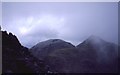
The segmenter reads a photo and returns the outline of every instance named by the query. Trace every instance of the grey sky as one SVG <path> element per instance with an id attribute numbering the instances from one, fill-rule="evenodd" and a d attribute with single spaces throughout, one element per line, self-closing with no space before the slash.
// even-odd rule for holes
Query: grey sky
<path id="1" fill-rule="evenodd" d="M 112 2 L 98 3 L 100 2 L 88 2 L 84 3 L 80 2 L 71 2 L 61 3 L 63 2 L 57 3 L 53 2 L 45 3 L 37 3 L 33 2 L 25 3 L 27 2 L 19 3 L 14 3 L 10 2 L 12 3 L 2 3 L 2 26 L 3 30 L 7 30 L 7 31 L 11 32 L 16 35 L 22 44 L 23 45 L 29 47 L 31 47 L 37 43 L 48 39 L 55 38 L 64 39 L 62 40 L 68 41 L 76 45 L 83 41 L 91 35 L 95 35 L 100 37 L 107 41 L 114 42 L 112 43 L 117 43 L 118 41 L 118 3 Z"/>

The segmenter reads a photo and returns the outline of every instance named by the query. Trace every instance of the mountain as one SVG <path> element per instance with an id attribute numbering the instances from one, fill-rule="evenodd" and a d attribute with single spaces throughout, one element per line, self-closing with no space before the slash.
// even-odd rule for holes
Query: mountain
<path id="1" fill-rule="evenodd" d="M 43 59 L 47 65 L 48 64 L 50 66 L 49 68 L 52 72 L 63 73 L 117 73 L 118 69 L 118 46 L 112 43 L 106 41 L 96 36 L 90 36 L 90 37 L 77 46 L 76 47 L 69 43 L 59 39 L 52 39 L 42 42 L 41 42 L 34 46 L 30 49 L 34 56 L 40 59 Z"/>
<path id="2" fill-rule="evenodd" d="M 33 54 L 35 56 L 40 59 L 43 59 L 51 53 L 58 49 L 62 49 L 65 48 L 63 49 L 68 48 L 72 48 L 76 47 L 71 44 L 71 43 L 63 41 L 64 40 L 56 39 L 49 39 L 51 40 L 44 41 L 39 43 L 31 48 L 30 50 Z"/>
<path id="3" fill-rule="evenodd" d="M 45 60 L 47 63 L 48 65 L 49 63 L 50 69 L 50 70 L 54 72 L 54 71 L 60 73 L 83 73 L 82 70 L 84 68 L 81 68 L 82 63 L 81 65 L 80 62 L 80 61 L 82 57 L 80 57 L 80 54 L 78 49 L 76 48 L 69 48 L 65 49 L 60 49 L 56 50 L 47 56 Z"/>
<path id="4" fill-rule="evenodd" d="M 41 42 L 37 44 L 30 49 L 27 48 L 21 45 L 19 41 L 16 36 L 11 33 L 8 34 L 6 31 L 0 31 L 2 34 L 2 72 L 3 74 L 10 73 L 46 73 L 44 74 L 49 73 L 117 73 L 118 71 L 118 66 L 120 67 L 118 64 L 118 61 L 120 61 L 120 57 L 118 55 L 118 50 L 120 47 L 115 44 L 108 42 L 96 36 L 91 36 L 87 39 L 81 43 L 77 46 L 76 47 L 70 43 L 62 40 L 60 39 L 52 39 Z"/>
<path id="5" fill-rule="evenodd" d="M 118 46 L 112 43 L 107 42 L 104 40 L 98 37 L 94 36 L 90 36 L 89 38 L 82 43 L 77 46 L 77 48 L 80 52 L 81 58 L 82 56 L 81 62 L 84 62 L 82 61 L 86 62 L 86 58 L 88 63 L 89 61 L 90 63 L 91 61 L 94 63 L 91 63 L 91 64 L 89 63 L 90 65 L 92 64 L 93 64 L 94 67 L 91 67 L 93 68 L 87 66 L 86 68 L 89 69 L 93 70 L 89 72 L 93 72 L 102 73 L 100 72 L 104 73 L 108 73 L 106 72 L 111 73 L 113 73 L 118 71 Z M 87 65 L 86 63 L 84 63 L 82 64 Z"/>
<path id="6" fill-rule="evenodd" d="M 22 46 L 16 36 L 11 33 L 8 34 L 6 31 L 0 31 L 2 34 L 2 74 L 11 73 L 47 73 L 48 70 L 47 69 L 46 64 L 45 66 L 44 61 L 40 60 L 39 60 L 30 53 L 32 52 L 29 52 L 28 48 Z"/>

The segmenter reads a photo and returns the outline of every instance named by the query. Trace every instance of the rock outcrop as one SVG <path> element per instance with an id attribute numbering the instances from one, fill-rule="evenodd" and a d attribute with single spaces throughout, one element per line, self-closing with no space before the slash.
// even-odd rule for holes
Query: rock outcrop
<path id="1" fill-rule="evenodd" d="M 22 46 L 18 40 L 16 36 L 11 33 L 8 34 L 6 31 L 1 31 L 2 33 L 2 72 L 3 74 L 8 73 L 47 73 L 47 69 L 43 61 L 41 60 L 39 60 L 32 55 L 29 51 L 28 48 Z"/>

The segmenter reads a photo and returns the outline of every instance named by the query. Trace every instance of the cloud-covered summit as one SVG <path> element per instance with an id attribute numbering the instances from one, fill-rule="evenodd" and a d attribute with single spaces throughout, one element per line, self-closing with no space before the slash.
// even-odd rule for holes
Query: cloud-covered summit
<path id="1" fill-rule="evenodd" d="M 70 42 L 76 45 L 83 41 L 91 35 L 96 35 L 108 41 L 116 43 L 118 42 L 118 3 L 106 3 L 100 3 L 96 2 L 92 3 L 72 2 L 69 3 L 65 2 L 59 2 L 61 3 L 53 2 L 48 3 L 42 2 L 35 3 L 37 2 L 27 2 L 23 3 L 19 2 L 4 2 L 6 3 L 2 3 L 2 25 L 2 29 L 13 33 L 17 36 L 20 41 L 24 46 L 31 47 L 37 43 L 48 39 L 62 39 Z"/>

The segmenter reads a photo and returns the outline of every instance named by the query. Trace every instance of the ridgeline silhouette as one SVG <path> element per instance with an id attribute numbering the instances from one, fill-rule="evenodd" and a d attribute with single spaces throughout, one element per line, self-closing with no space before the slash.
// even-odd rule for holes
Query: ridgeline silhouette
<path id="1" fill-rule="evenodd" d="M 46 73 L 44 74 L 53 73 L 117 73 L 118 71 L 118 59 L 120 59 L 120 58 L 118 58 L 118 46 L 112 43 L 107 42 L 98 37 L 94 36 L 92 36 L 87 39 L 77 46 L 75 46 L 68 42 L 64 41 L 60 39 L 52 39 L 41 42 L 34 46 L 29 50 L 29 49 L 21 45 L 19 41 L 16 36 L 11 33 L 8 34 L 6 31 L 1 31 L 2 35 L 2 72 L 3 74 L 8 73 Z"/>

